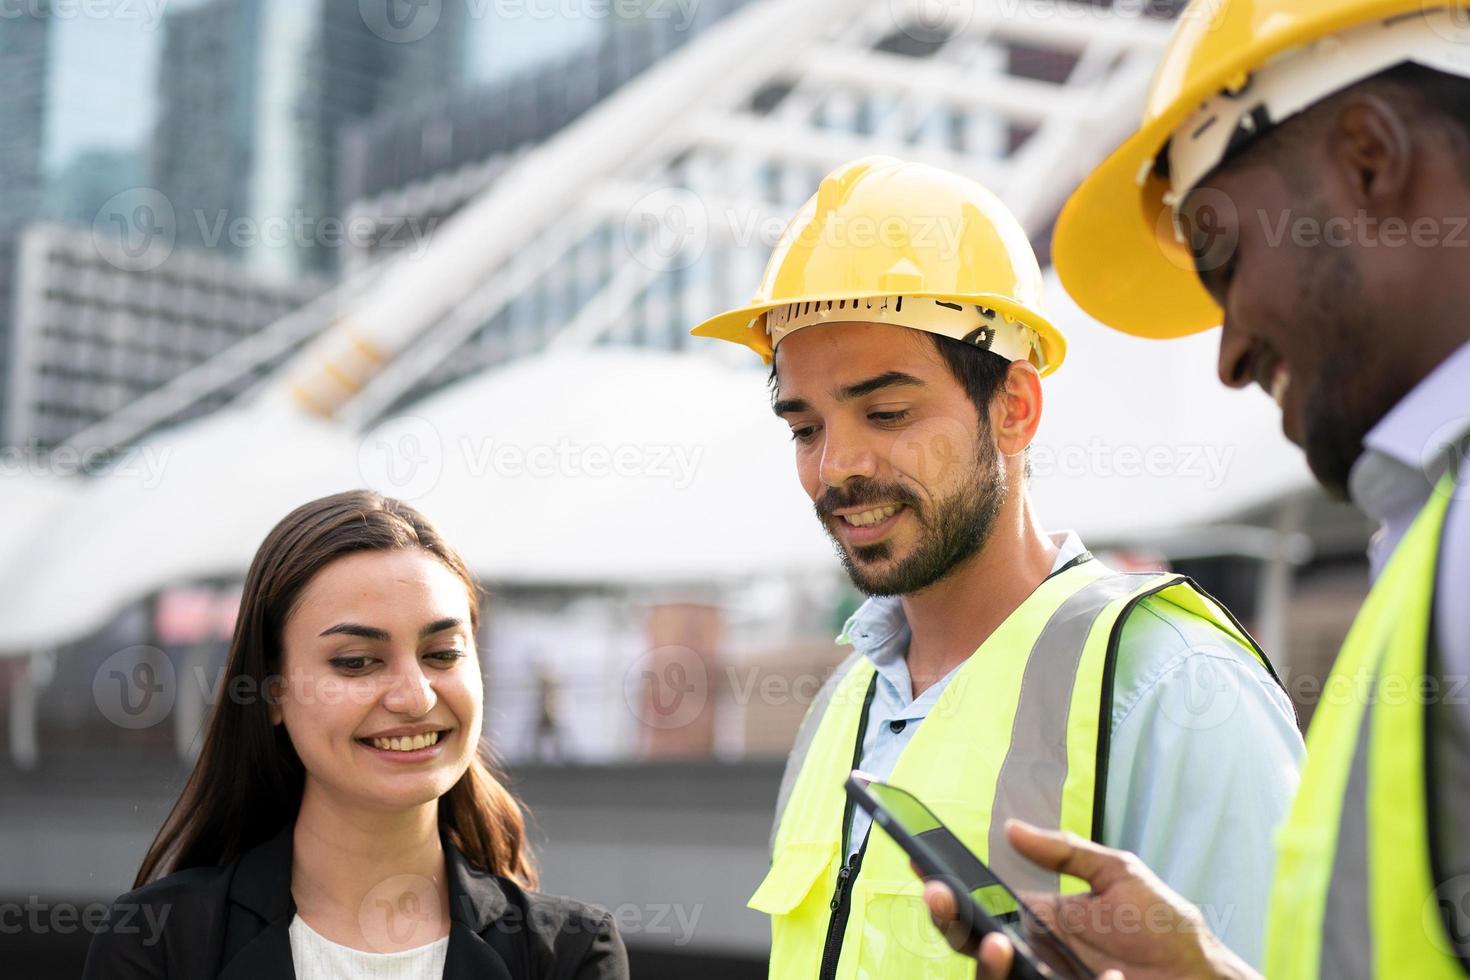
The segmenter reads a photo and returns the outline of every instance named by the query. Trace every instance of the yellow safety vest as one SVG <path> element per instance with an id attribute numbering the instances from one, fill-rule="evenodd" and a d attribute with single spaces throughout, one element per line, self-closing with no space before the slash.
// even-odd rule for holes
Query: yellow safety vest
<path id="1" fill-rule="evenodd" d="M 1432 846 L 1430 790 L 1455 794 L 1470 816 L 1470 786 L 1433 787 L 1429 779 L 1426 701 L 1432 701 L 1431 627 L 1438 553 L 1454 482 L 1447 476 L 1394 552 L 1356 620 L 1328 680 L 1308 734 L 1308 761 L 1292 811 L 1280 834 L 1266 951 L 1269 980 L 1352 980 L 1371 977 L 1440 980 L 1470 976 L 1470 962 L 1462 958 L 1470 948 L 1470 909 L 1446 896 L 1446 875 L 1435 872 Z"/>
<path id="2" fill-rule="evenodd" d="M 1180 575 L 1117 574 L 1089 557 L 1052 575 L 1033 592 L 959 669 L 900 756 L 889 781 L 926 801 L 969 847 L 1014 888 L 1076 892 L 1088 886 L 1030 865 L 1003 842 L 1004 819 L 1014 817 L 1096 839 L 1102 826 L 1113 674 L 1121 624 L 1130 608 L 1147 597 L 1160 596 L 1165 614 L 1201 616 L 1266 659 L 1229 613 Z M 749 905 L 772 916 L 771 977 L 777 980 L 974 978 L 975 962 L 952 952 L 931 924 L 907 856 L 881 831 L 873 833 L 851 863 L 846 862 L 845 832 L 851 815 L 842 785 L 859 756 L 876 667 L 865 657 L 853 657 L 812 709 L 816 724 L 775 835 L 772 866 Z"/>

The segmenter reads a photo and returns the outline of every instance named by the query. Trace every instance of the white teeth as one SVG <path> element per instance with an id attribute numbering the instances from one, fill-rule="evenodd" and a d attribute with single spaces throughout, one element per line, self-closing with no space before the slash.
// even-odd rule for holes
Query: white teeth
<path id="1" fill-rule="evenodd" d="M 1271 395 L 1279 408 L 1284 408 L 1284 399 L 1290 383 L 1291 377 L 1289 368 L 1283 365 L 1277 367 L 1272 376 Z"/>
<path id="2" fill-rule="evenodd" d="M 395 751 L 412 751 L 436 744 L 440 736 L 440 732 L 432 732 L 413 736 L 385 738 L 373 738 L 371 741 L 374 747 L 382 750 Z"/>
<path id="3" fill-rule="evenodd" d="M 844 520 L 853 526 L 862 527 L 871 525 L 887 519 L 899 510 L 901 505 L 889 505 L 885 507 L 872 509 L 854 515 L 844 515 Z"/>

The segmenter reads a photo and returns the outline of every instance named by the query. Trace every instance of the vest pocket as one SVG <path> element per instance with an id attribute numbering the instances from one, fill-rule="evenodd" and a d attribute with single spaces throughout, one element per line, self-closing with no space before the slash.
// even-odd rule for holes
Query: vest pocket
<path id="1" fill-rule="evenodd" d="M 863 903 L 858 975 L 877 978 L 902 977 L 906 980 L 971 980 L 975 975 L 975 962 L 953 951 L 933 924 L 922 896 L 922 882 L 915 878 L 910 881 L 877 881 L 860 888 L 858 899 Z"/>
<path id="2" fill-rule="evenodd" d="M 787 915 L 802 903 L 835 860 L 837 848 L 835 841 L 787 844 L 777 852 L 769 872 L 749 901 L 748 907 L 772 915 Z"/>

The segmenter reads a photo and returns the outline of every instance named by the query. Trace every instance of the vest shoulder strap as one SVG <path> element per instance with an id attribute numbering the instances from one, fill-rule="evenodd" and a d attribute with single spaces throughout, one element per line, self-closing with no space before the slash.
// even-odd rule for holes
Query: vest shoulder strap
<path id="1" fill-rule="evenodd" d="M 774 853 L 776 835 L 796 781 L 826 710 L 843 679 L 863 656 L 859 651 L 853 650 L 834 670 L 819 689 L 807 711 L 796 737 L 792 750 L 788 755 L 779 790 L 775 811 L 775 816 L 768 843 L 770 850 Z"/>

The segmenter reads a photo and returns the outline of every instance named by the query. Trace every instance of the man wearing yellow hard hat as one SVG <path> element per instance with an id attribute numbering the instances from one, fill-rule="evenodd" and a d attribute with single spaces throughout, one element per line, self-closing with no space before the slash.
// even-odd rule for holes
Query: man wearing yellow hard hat
<path id="1" fill-rule="evenodd" d="M 783 781 L 770 870 L 749 904 L 772 917 L 772 978 L 945 978 L 972 975 L 975 964 L 950 950 L 935 932 L 904 853 L 844 799 L 843 781 L 855 766 L 919 795 L 1003 878 L 1016 887 L 1053 890 L 1077 885 L 1019 859 L 1003 840 L 1006 819 L 1021 818 L 1145 854 L 1174 886 L 1216 913 L 1211 921 L 1250 957 L 1259 956 L 1270 856 L 1268 835 L 1294 791 L 1302 746 L 1289 702 L 1263 653 L 1230 613 L 1181 575 L 1116 573 L 1092 557 L 1073 533 L 1048 534 L 1028 494 L 1027 451 L 1041 422 L 1043 378 L 1062 366 L 1066 342 L 1041 313 L 1041 272 L 1023 229 L 995 197 L 971 180 L 928 166 L 875 156 L 830 173 L 788 226 L 751 303 L 702 323 L 694 333 L 741 343 L 772 362 L 773 409 L 790 427 L 798 476 L 855 584 L 871 598 L 850 618 L 840 640 L 853 648 L 809 709 Z M 1205 677 L 1240 694 L 1230 711 L 1201 715 L 1199 686 Z"/>
<path id="2" fill-rule="evenodd" d="M 1271 902 L 1265 973 L 1272 980 L 1470 977 L 1470 499 L 1470 82 L 1470 7 L 1423 0 L 1201 0 L 1185 11 L 1153 84 L 1142 127 L 1088 178 L 1066 205 L 1057 226 L 1054 257 L 1062 281 L 1084 309 L 1111 327 L 1146 337 L 1173 337 L 1222 325 L 1218 373 L 1232 388 L 1258 383 L 1281 407 L 1285 435 L 1302 447 L 1315 477 L 1333 496 L 1349 497 L 1382 525 L 1370 555 L 1375 584 L 1346 641 L 1313 719 L 1300 792 L 1282 830 Z M 1121 969 L 1129 977 L 1241 977 L 1255 974 L 1214 940 L 1193 909 L 1127 856 L 1077 839 L 1015 827 L 1009 840 L 1040 865 L 1089 880 L 1094 894 L 1045 899 L 1096 965 Z M 1163 928 L 1123 935 L 1115 916 L 1140 907 L 1164 909 Z M 980 976 L 1005 976 L 1009 969 L 1008 943 L 986 939 Z M 939 919 L 950 911 L 942 887 L 927 894 Z"/>

